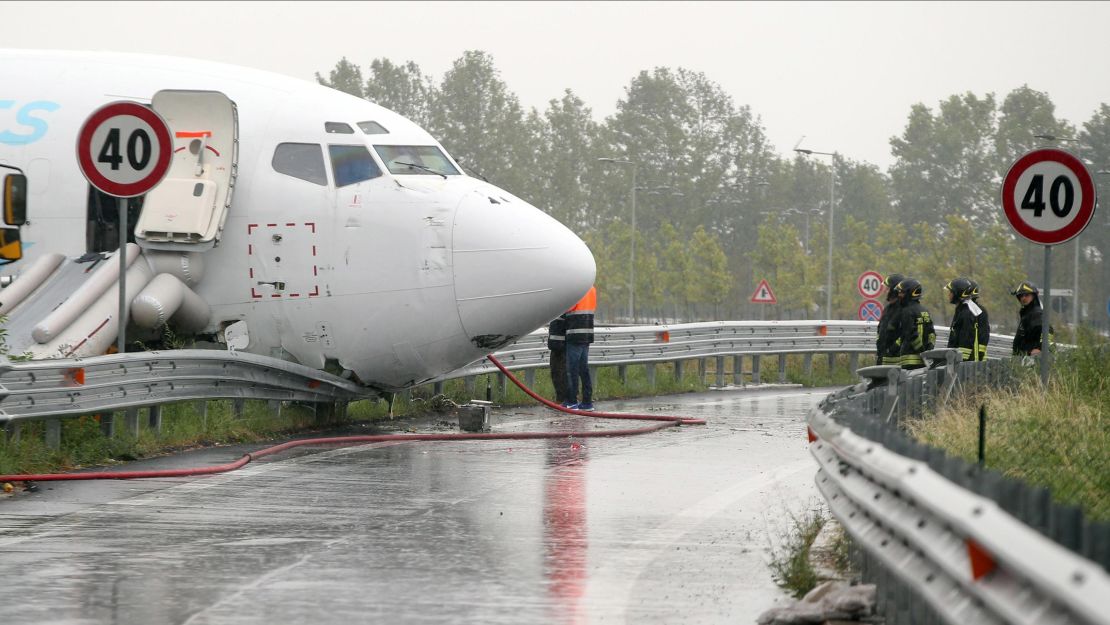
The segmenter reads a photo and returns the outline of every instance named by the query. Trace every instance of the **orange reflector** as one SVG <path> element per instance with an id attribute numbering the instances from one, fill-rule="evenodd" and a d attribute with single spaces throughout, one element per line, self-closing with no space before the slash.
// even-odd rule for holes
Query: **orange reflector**
<path id="1" fill-rule="evenodd" d="M 321 384 L 322 383 L 318 380 L 310 380 L 308 383 L 308 388 L 313 389 L 314 389 L 318 388 Z"/>
<path id="2" fill-rule="evenodd" d="M 662 331 L 655 334 L 659 342 L 668 343 L 670 338 L 669 331 Z"/>
<path id="3" fill-rule="evenodd" d="M 211 137 L 212 134 L 211 131 L 203 131 L 191 132 L 183 131 L 179 131 L 175 133 L 175 138 L 196 138 Z"/>
<path id="4" fill-rule="evenodd" d="M 818 438 L 811 428 L 807 425 L 807 437 L 809 443 L 815 442 Z"/>
<path id="5" fill-rule="evenodd" d="M 968 551 L 972 575 L 974 580 L 978 580 L 991 572 L 996 568 L 997 564 L 993 558 L 986 550 L 971 539 L 965 539 Z"/>
<path id="6" fill-rule="evenodd" d="M 85 385 L 85 372 L 84 368 L 73 368 L 65 371 L 64 378 L 67 383 L 75 385 Z"/>
<path id="7" fill-rule="evenodd" d="M 827 336 L 828 332 L 828 327 L 825 325 L 820 325 L 822 326 L 818 326 L 818 328 L 817 332 L 818 336 Z"/>

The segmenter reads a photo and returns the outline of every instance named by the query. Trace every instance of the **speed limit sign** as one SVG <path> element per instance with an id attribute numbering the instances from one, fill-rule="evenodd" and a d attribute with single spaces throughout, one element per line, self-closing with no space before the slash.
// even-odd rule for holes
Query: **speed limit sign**
<path id="1" fill-rule="evenodd" d="M 163 118 L 151 109 L 136 102 L 118 101 L 99 108 L 88 117 L 78 133 L 77 156 L 81 171 L 92 186 L 109 195 L 119 198 L 133 197 L 144 194 L 158 184 L 168 171 L 173 149 L 169 128 Z"/>
<path id="2" fill-rule="evenodd" d="M 1037 244 L 1054 245 L 1066 242 L 1078 235 L 1092 219 L 1096 204 L 1096 192 L 1091 175 L 1083 163 L 1072 154 L 1058 149 L 1038 149 L 1023 155 L 1012 165 L 1003 182 L 1002 189 L 1002 204 L 1007 219 L 1014 230 L 1023 237 Z"/>
<path id="3" fill-rule="evenodd" d="M 874 271 L 867 271 L 860 275 L 857 282 L 857 287 L 859 292 L 863 297 L 868 299 L 877 297 L 883 288 L 883 279 L 881 275 Z"/>

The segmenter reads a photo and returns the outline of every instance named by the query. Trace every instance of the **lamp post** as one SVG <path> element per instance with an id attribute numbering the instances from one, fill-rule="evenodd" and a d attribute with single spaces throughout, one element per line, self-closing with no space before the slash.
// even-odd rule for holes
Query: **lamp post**
<path id="1" fill-rule="evenodd" d="M 637 231 L 636 226 L 636 183 L 637 163 L 631 160 L 602 157 L 597 162 L 627 165 L 631 167 L 630 203 L 631 209 L 631 235 L 629 277 L 629 292 L 628 315 L 630 320 L 635 323 L 634 309 L 635 273 L 635 252 Z"/>
<path id="2" fill-rule="evenodd" d="M 828 274 L 826 289 L 826 314 L 828 319 L 832 318 L 831 300 L 832 298 L 832 258 L 834 231 L 835 179 L 835 164 L 836 152 L 823 152 L 812 150 L 799 148 L 795 148 L 794 151 L 806 155 L 825 155 L 830 156 L 830 195 L 829 220 L 827 270 Z"/>

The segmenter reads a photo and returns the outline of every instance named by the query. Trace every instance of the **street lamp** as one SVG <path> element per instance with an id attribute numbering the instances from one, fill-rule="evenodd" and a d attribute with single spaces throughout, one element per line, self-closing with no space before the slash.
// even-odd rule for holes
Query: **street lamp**
<path id="1" fill-rule="evenodd" d="M 831 300 L 832 298 L 832 258 L 834 231 L 835 179 L 835 164 L 836 152 L 823 152 L 799 148 L 795 148 L 794 151 L 806 155 L 825 155 L 830 156 L 830 194 L 828 246 L 827 273 L 828 271 L 826 297 L 826 314 L 828 319 L 832 318 Z"/>
<path id="2" fill-rule="evenodd" d="M 631 169 L 630 201 L 631 209 L 631 235 L 629 277 L 629 293 L 628 314 L 630 321 L 635 322 L 634 309 L 635 269 L 636 225 L 636 183 L 637 163 L 631 160 L 603 157 L 596 159 L 600 162 L 625 165 L 629 165 Z"/>

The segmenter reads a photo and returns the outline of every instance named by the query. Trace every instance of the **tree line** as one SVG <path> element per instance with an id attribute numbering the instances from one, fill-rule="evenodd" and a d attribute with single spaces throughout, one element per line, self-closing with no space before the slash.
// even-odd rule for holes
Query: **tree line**
<path id="1" fill-rule="evenodd" d="M 761 278 L 770 281 L 779 302 L 761 312 L 769 319 L 824 319 L 828 271 L 830 178 L 833 182 L 832 318 L 855 318 L 860 301 L 855 279 L 866 270 L 915 276 L 926 286 L 924 302 L 939 322 L 947 322 L 952 312 L 941 287 L 961 274 L 979 281 L 992 322 L 1000 332 L 1016 327 L 1016 303 L 1007 291 L 1025 277 L 1041 282 L 1044 250 L 1013 234 L 1001 212 L 1000 180 L 1019 155 L 1036 147 L 1061 147 L 1086 160 L 1100 187 L 1110 193 L 1110 159 L 1110 106 L 1103 104 L 1079 127 L 1057 117 L 1049 95 L 1023 84 L 999 101 L 994 94 L 957 93 L 931 107 L 919 103 L 910 108 L 902 135 L 889 139 L 895 162 L 887 171 L 843 154 L 778 156 L 758 115 L 702 73 L 679 68 L 656 67 L 633 76 L 612 115 L 598 122 L 585 102 L 567 88 L 542 111 L 522 106 L 485 51 L 466 51 L 437 82 L 413 62 L 374 58 L 365 70 L 343 57 L 320 83 L 382 105 L 421 124 L 469 171 L 531 202 L 581 235 L 595 255 L 601 321 L 628 321 L 629 277 L 635 275 L 636 322 L 760 318 L 761 310 L 747 301 Z M 1058 246 L 1053 256 L 1053 285 L 1072 288 L 1074 245 L 1079 246 L 1080 301 L 1087 305 L 1087 321 L 1105 328 L 1110 282 L 1110 224 L 1099 214 L 1077 242 Z M 630 227 L 634 173 L 636 228 Z M 630 268 L 633 236 L 635 240 L 635 267 Z"/>

